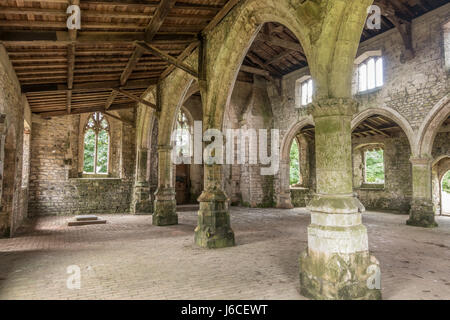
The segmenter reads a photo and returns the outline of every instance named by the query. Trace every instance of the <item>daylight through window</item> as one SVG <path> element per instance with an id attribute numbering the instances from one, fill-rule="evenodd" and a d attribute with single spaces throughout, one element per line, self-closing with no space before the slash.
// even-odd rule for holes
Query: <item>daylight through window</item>
<path id="1" fill-rule="evenodd" d="M 374 184 L 384 184 L 385 180 L 384 157 L 384 150 L 380 149 L 370 150 L 365 151 L 364 155 L 365 161 L 365 183 Z"/>
<path id="2" fill-rule="evenodd" d="M 301 88 L 301 102 L 302 106 L 305 106 L 312 102 L 313 94 L 313 81 L 314 80 L 310 79 L 303 82 L 302 81 Z"/>
<path id="3" fill-rule="evenodd" d="M 371 57 L 364 62 L 360 64 L 358 68 L 359 82 L 359 92 L 363 92 L 377 88 L 381 87 L 384 83 L 383 66 L 383 57 Z"/>
<path id="4" fill-rule="evenodd" d="M 101 112 L 96 112 L 89 117 L 85 127 L 84 140 L 84 173 L 93 174 L 108 174 L 109 152 L 109 123 Z"/>

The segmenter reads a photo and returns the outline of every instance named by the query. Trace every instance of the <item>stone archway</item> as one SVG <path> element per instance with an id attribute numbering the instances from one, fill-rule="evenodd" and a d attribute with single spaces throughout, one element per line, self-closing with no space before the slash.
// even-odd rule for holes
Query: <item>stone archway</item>
<path id="1" fill-rule="evenodd" d="M 432 195 L 433 199 L 434 211 L 435 215 L 450 215 L 450 193 L 447 189 L 444 190 L 443 180 L 450 174 L 450 155 L 442 155 L 435 160 L 432 165 Z"/>
<path id="2" fill-rule="evenodd" d="M 413 130 L 410 124 L 400 113 L 393 109 L 386 107 L 381 108 L 370 108 L 363 111 L 355 115 L 353 118 L 351 126 L 352 126 L 352 131 L 362 122 L 369 117 L 375 115 L 379 115 L 384 116 L 390 119 L 395 122 L 399 126 L 400 126 L 403 131 L 408 139 L 412 154 L 417 154 L 417 149 L 415 141 L 415 135 Z"/>
<path id="3" fill-rule="evenodd" d="M 314 122 L 312 117 L 308 117 L 296 123 L 291 126 L 287 133 L 284 137 L 281 145 L 281 149 L 280 170 L 278 176 L 277 208 L 288 209 L 294 208 L 293 207 L 291 196 L 290 183 L 290 152 L 292 144 L 298 133 L 300 131 L 305 127 L 309 125 L 314 127 Z"/>
<path id="4" fill-rule="evenodd" d="M 431 156 L 433 144 L 436 136 L 441 126 L 450 115 L 450 94 L 447 94 L 435 105 L 425 119 L 420 128 L 418 134 L 416 143 L 418 148 L 418 155 L 425 156 Z"/>
<path id="5" fill-rule="evenodd" d="M 16 138 L 15 130 L 13 126 L 10 126 L 6 134 L 5 139 L 3 153 L 4 151 L 2 188 L 0 222 L 0 233 L 4 236 L 11 236 L 11 231 L 14 230 L 13 221 L 14 212 L 17 208 L 15 196 L 16 190 Z"/>
<path id="6" fill-rule="evenodd" d="M 441 186 L 441 210 L 440 214 L 443 215 L 450 216 L 450 192 L 448 192 L 448 189 L 444 189 L 444 179 L 449 180 L 450 180 L 450 167 L 449 170 L 442 176 L 440 184 Z"/>

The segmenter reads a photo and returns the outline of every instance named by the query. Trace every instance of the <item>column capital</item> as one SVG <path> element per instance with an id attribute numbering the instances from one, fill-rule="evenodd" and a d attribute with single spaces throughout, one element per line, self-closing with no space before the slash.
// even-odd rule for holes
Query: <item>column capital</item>
<path id="1" fill-rule="evenodd" d="M 410 161 L 412 165 L 422 166 L 426 166 L 431 165 L 432 161 L 433 160 L 431 156 L 427 155 L 423 156 L 412 156 L 410 157 Z"/>
<path id="2" fill-rule="evenodd" d="M 358 102 L 351 98 L 327 98 L 319 99 L 313 102 L 310 111 L 314 118 L 333 116 L 353 116 L 357 112 Z"/>
<path id="3" fill-rule="evenodd" d="M 159 151 L 157 152 L 164 151 L 171 151 L 173 148 L 173 146 L 169 145 L 158 145 L 157 150 Z"/>

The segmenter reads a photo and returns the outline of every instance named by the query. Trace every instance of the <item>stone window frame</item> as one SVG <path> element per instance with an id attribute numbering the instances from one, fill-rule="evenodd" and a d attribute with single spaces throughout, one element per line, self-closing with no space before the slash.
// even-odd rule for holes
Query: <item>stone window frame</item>
<path id="1" fill-rule="evenodd" d="M 356 79 L 356 95 L 363 95 L 375 92 L 380 90 L 384 87 L 385 83 L 385 60 L 382 53 L 382 50 L 371 50 L 365 52 L 356 58 L 354 62 L 356 71 L 355 73 Z M 360 69 L 363 64 L 367 65 L 370 59 L 375 59 L 375 72 L 376 72 L 376 64 L 377 60 L 381 59 L 382 65 L 382 85 L 377 85 L 376 73 L 375 75 L 375 87 L 370 89 L 366 88 L 365 90 L 360 90 Z M 366 74 L 367 81 L 369 80 Z"/>
<path id="2" fill-rule="evenodd" d="M 311 75 L 308 74 L 303 76 L 296 81 L 296 89 L 295 87 L 296 95 L 296 107 L 299 108 L 304 108 L 311 104 L 314 92 L 314 81 Z M 308 103 L 308 97 L 307 99 L 307 103 L 303 104 L 304 95 L 303 92 L 303 85 L 311 80 L 312 88 L 312 93 L 311 98 Z"/>
<path id="3" fill-rule="evenodd" d="M 194 131 L 194 120 L 192 116 L 188 110 L 183 106 L 181 106 L 177 114 L 176 115 L 174 123 L 174 130 L 180 129 L 179 126 L 180 122 L 179 121 L 179 116 L 184 113 L 186 122 L 185 124 L 187 125 L 190 136 L 190 157 L 193 157 L 193 153 L 194 143 L 193 139 L 195 138 L 193 137 Z M 173 147 L 176 148 L 177 146 L 177 140 L 174 140 L 173 143 Z M 176 139 L 177 139 L 177 134 L 175 138 Z"/>
<path id="4" fill-rule="evenodd" d="M 443 46 L 444 60 L 445 70 L 450 73 L 450 19 L 443 23 L 442 28 L 442 40 Z"/>
<path id="5" fill-rule="evenodd" d="M 289 161 L 289 180 L 290 188 L 293 189 L 298 188 L 302 188 L 304 183 L 303 182 L 301 171 L 301 143 L 300 143 L 298 135 L 296 135 L 292 140 L 291 144 L 290 145 L 290 150 L 292 150 L 292 146 L 294 142 L 297 144 L 298 150 L 298 163 L 299 179 L 298 183 L 294 184 L 290 184 L 290 180 L 291 158 Z"/>
<path id="6" fill-rule="evenodd" d="M 384 144 L 380 143 L 372 143 L 370 144 L 363 144 L 356 147 L 355 150 L 358 150 L 360 152 L 362 160 L 362 166 L 360 169 L 362 174 L 362 178 L 361 185 L 355 189 L 380 190 L 384 190 L 386 183 L 386 167 L 385 148 Z M 375 149 L 383 149 L 383 160 L 384 174 L 385 178 L 384 179 L 384 183 L 374 183 L 366 182 L 366 152 Z"/>
<path id="7" fill-rule="evenodd" d="M 384 145 L 380 144 L 375 144 L 373 145 L 368 145 L 362 148 L 361 148 L 363 163 L 363 176 L 362 187 L 367 188 L 384 188 L 386 181 L 386 171 L 385 173 L 386 166 L 385 161 L 386 163 L 385 154 L 385 149 Z M 373 150 L 377 150 L 380 149 L 383 151 L 383 162 L 384 182 L 382 183 L 375 183 L 367 182 L 366 167 L 367 167 L 366 158 L 366 153 L 369 151 Z"/>
<path id="8" fill-rule="evenodd" d="M 86 119 L 80 136 L 81 140 L 81 158 L 82 178 L 98 178 L 102 179 L 110 177 L 111 171 L 111 122 L 108 120 L 106 115 L 101 112 L 94 112 L 89 114 L 89 115 Z M 97 165 L 95 156 L 94 163 L 94 172 L 92 173 L 84 172 L 84 140 L 86 132 L 91 129 L 94 129 L 96 136 L 96 141 L 98 138 L 98 133 L 103 130 L 107 132 L 108 136 L 108 152 L 107 169 L 107 173 L 96 173 L 96 167 Z M 106 129 L 102 128 L 97 125 L 93 128 L 89 128 L 88 127 L 89 120 L 97 113 L 102 114 L 103 116 L 102 121 L 105 120 L 108 125 Z M 97 141 L 95 149 L 97 152 Z"/>

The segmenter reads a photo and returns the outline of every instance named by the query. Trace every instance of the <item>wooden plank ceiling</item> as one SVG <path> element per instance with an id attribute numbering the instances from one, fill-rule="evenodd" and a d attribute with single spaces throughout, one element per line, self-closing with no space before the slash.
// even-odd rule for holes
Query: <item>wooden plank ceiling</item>
<path id="1" fill-rule="evenodd" d="M 399 133 L 403 133 L 403 131 L 397 123 L 390 119 L 384 116 L 380 115 L 372 115 L 366 119 L 362 122 L 353 130 L 352 135 L 353 138 L 361 138 L 379 136 L 383 136 L 389 138 L 398 135 Z M 306 126 L 299 132 L 313 139 L 314 139 L 315 130 L 314 126 Z"/>
<path id="2" fill-rule="evenodd" d="M 131 0 L 120 1 L 102 0 L 49 0 L 45 1 L 23 0 L 0 0 L 0 40 L 5 46 L 16 72 L 23 90 L 27 96 L 32 112 L 48 116 L 80 113 L 90 111 L 113 110 L 134 107 L 136 102 L 149 85 L 154 84 L 172 69 L 164 58 L 136 47 L 135 41 L 146 41 L 162 52 L 175 58 L 184 57 L 191 53 L 198 44 L 198 34 L 216 24 L 232 7 L 238 1 L 234 0 L 169 0 L 153 1 Z M 66 23 L 68 16 L 66 9 L 71 4 L 78 4 L 81 9 L 81 30 L 68 32 Z M 111 89 L 120 87 L 127 95 Z"/>
<path id="3" fill-rule="evenodd" d="M 0 40 L 7 50 L 22 87 L 27 96 L 32 112 L 47 116 L 52 116 L 96 111 L 115 110 L 134 107 L 136 102 L 148 87 L 167 75 L 175 67 L 171 64 L 176 58 L 180 60 L 190 54 L 198 45 L 198 34 L 215 26 L 231 10 L 238 0 L 147 0 L 48 0 L 44 1 L 26 0 L 0 0 Z M 241 81 L 251 81 L 255 73 L 273 81 L 279 80 L 281 76 L 307 65 L 301 45 L 289 30 L 275 23 L 267 23 L 248 52 L 239 75 Z M 390 1 L 400 21 L 408 21 L 446 3 L 446 0 L 396 0 Z M 65 9 L 71 4 L 78 4 L 81 9 L 81 30 L 68 32 L 66 22 L 68 16 Z M 395 26 L 390 19 L 383 16 L 382 32 Z M 362 40 L 372 37 L 379 32 L 364 30 Z M 136 41 L 145 42 L 150 45 L 153 51 L 145 50 L 148 46 L 136 45 Z M 169 56 L 161 56 L 158 52 Z"/>
<path id="4" fill-rule="evenodd" d="M 239 79 L 243 81 L 251 82 L 254 74 L 262 75 L 269 79 L 275 79 L 301 68 L 307 66 L 307 64 L 303 50 L 298 40 L 292 32 L 283 26 L 275 23 L 270 23 L 265 25 L 251 47 L 247 56 L 244 61 L 244 66 L 243 73 L 240 74 Z M 398 26 L 403 34 L 407 32 L 406 26 L 414 19 L 428 12 L 448 3 L 448 0 L 375 0 L 374 4 L 379 6 L 382 10 L 381 30 L 369 30 L 366 26 L 361 37 L 361 41 L 364 41 L 379 34 Z"/>

